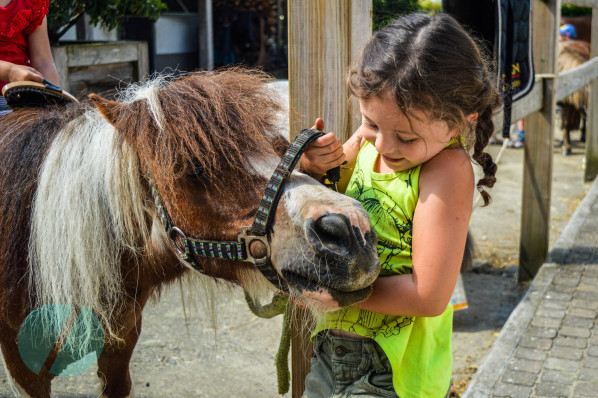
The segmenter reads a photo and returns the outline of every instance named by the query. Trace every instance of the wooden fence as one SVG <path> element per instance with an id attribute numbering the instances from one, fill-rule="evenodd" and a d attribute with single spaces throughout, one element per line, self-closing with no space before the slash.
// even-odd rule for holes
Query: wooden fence
<path id="1" fill-rule="evenodd" d="M 523 167 L 524 171 L 522 200 L 519 280 L 527 280 L 532 278 L 547 258 L 549 227 L 556 102 L 590 84 L 588 128 L 586 138 L 586 159 L 585 180 L 593 180 L 598 173 L 598 113 L 592 112 L 598 101 L 598 0 L 566 0 L 565 3 L 592 8 L 592 31 L 591 60 L 575 70 L 557 75 L 558 31 L 560 23 L 560 0 L 532 0 L 536 83 L 531 93 L 514 103 L 512 120 L 526 119 L 526 142 Z M 355 103 L 348 106 L 349 96 L 344 81 L 348 67 L 371 33 L 372 0 L 289 0 L 289 48 L 290 130 L 292 134 L 312 125 L 316 117 L 323 117 L 327 123 L 326 130 L 333 131 L 344 142 L 357 127 Z M 305 375 L 309 368 L 311 349 L 307 334 L 293 333 L 293 365 L 292 397 L 301 397 Z M 496 131 L 502 130 L 502 111 L 494 116 Z M 294 321 L 296 326 L 305 325 L 303 315 L 299 312 Z M 294 330 L 306 330 L 298 327 Z"/>

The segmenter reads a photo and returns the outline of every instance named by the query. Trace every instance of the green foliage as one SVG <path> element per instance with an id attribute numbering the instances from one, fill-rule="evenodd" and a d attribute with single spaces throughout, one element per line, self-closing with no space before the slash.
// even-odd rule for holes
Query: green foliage
<path id="1" fill-rule="evenodd" d="M 81 18 L 84 14 L 88 14 L 90 18 L 90 23 L 95 26 L 99 25 L 107 29 L 113 29 L 122 24 L 127 16 L 131 15 L 142 16 L 150 18 L 158 18 L 161 12 L 166 10 L 166 4 L 159 0 L 52 0 L 50 4 L 48 18 L 48 31 L 51 43 L 56 43 L 65 32 L 76 24 L 77 20 Z"/>
<path id="2" fill-rule="evenodd" d="M 591 15 L 592 13 L 592 9 L 588 8 L 571 5 L 562 4 L 561 7 L 561 15 L 564 16 L 572 17 L 576 16 Z"/>
<path id="3" fill-rule="evenodd" d="M 419 0 L 418 2 L 420 10 L 422 11 L 429 14 L 433 14 L 440 13 L 442 10 L 442 5 L 440 1 L 428 0 Z"/>
<path id="4" fill-rule="evenodd" d="M 373 0 L 373 29 L 376 30 L 383 27 L 401 15 L 420 10 L 420 8 L 418 0 Z"/>

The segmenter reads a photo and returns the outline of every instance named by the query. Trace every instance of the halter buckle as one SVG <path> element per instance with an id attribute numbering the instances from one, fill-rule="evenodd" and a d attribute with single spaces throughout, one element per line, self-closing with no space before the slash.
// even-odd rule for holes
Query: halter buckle
<path id="1" fill-rule="evenodd" d="M 253 227 L 242 227 L 241 231 L 237 237 L 239 242 L 245 246 L 245 250 L 247 258 L 243 261 L 254 263 L 252 264 L 257 265 L 259 261 L 264 261 L 264 259 L 269 259 L 271 255 L 271 248 L 268 239 L 267 235 L 256 235 L 252 228 Z M 253 255 L 251 251 L 251 245 L 254 241 L 258 241 L 262 243 L 265 247 L 266 251 L 266 255 L 258 258 Z"/>

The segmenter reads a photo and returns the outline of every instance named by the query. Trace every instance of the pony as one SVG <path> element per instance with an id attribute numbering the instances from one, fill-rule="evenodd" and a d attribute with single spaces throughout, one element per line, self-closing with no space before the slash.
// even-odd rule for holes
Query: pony
<path id="1" fill-rule="evenodd" d="M 254 298 L 277 290 L 252 264 L 243 261 L 199 258 L 204 276 L 180 260 L 175 243 L 167 234 L 151 192 L 157 190 L 173 222 L 188 236 L 200 239 L 235 241 L 242 227 L 251 225 L 270 176 L 290 142 L 280 133 L 281 105 L 266 84 L 268 77 L 260 72 L 241 69 L 217 71 L 191 73 L 178 78 L 158 77 L 120 92 L 114 101 L 91 93 L 90 101 L 59 107 L 17 110 L 0 119 L 0 349 L 14 393 L 27 396 L 51 397 L 52 364 L 68 343 L 62 328 L 74 323 L 50 311 L 35 319 L 42 337 L 58 336 L 38 372 L 31 371 L 20 354 L 18 344 L 20 327 L 34 310 L 57 304 L 89 315 L 76 325 L 86 331 L 70 351 L 83 351 L 96 345 L 93 318 L 101 322 L 103 347 L 97 361 L 102 397 L 132 397 L 129 362 L 142 328 L 142 311 L 150 298 L 158 298 L 163 287 L 178 281 L 211 283 L 216 280 L 231 286 L 241 286 Z M 289 296 L 316 311 L 330 311 L 368 298 L 380 269 L 376 248 L 377 240 L 364 209 L 357 201 L 332 191 L 306 175 L 294 170 L 286 181 L 268 236 L 271 262 L 281 280 L 286 281 Z"/>
<path id="2" fill-rule="evenodd" d="M 581 142 L 585 142 L 587 109 L 588 99 L 588 88 L 586 87 L 581 90 L 565 98 L 557 103 L 561 109 L 561 128 L 563 131 L 563 155 L 567 156 L 571 154 L 570 131 L 580 129 L 581 126 Z M 574 69 L 590 59 L 590 46 L 588 42 L 577 40 L 567 40 L 559 42 L 559 49 L 557 61 L 557 71 L 560 73 Z"/>

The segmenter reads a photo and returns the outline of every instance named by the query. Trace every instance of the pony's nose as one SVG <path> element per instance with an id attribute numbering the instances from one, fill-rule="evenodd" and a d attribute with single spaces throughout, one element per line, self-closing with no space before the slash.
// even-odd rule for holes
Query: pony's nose
<path id="1" fill-rule="evenodd" d="M 315 220 L 311 218 L 306 221 L 306 233 L 308 241 L 317 252 L 327 255 L 340 256 L 346 256 L 350 254 L 352 246 L 354 246 L 356 237 L 362 235 L 353 233 L 353 227 L 348 217 L 342 214 L 334 213 L 328 213 Z"/>

